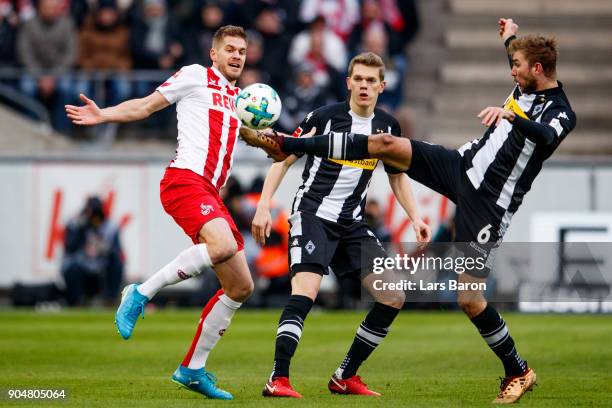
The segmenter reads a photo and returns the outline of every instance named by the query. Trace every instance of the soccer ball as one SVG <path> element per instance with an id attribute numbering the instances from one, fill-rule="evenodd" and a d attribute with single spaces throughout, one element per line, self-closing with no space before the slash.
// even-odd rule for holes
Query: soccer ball
<path id="1" fill-rule="evenodd" d="M 236 108 L 237 114 L 243 125 L 258 130 L 270 127 L 277 121 L 280 115 L 282 106 L 280 98 L 275 90 L 271 87 L 265 84 L 259 83 L 255 83 L 244 88 L 237 97 L 236 102 Z"/>

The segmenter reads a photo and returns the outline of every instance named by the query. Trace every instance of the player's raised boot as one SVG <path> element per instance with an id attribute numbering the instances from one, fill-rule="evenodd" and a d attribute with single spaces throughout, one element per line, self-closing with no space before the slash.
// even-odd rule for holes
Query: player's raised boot
<path id="1" fill-rule="evenodd" d="M 328 384 L 328 387 L 331 392 L 335 394 L 355 395 L 376 396 L 380 396 L 381 394 L 377 392 L 370 390 L 365 383 L 363 383 L 360 376 L 355 375 L 350 377 L 346 379 L 343 379 L 334 374 L 331 378 Z"/>
<path id="2" fill-rule="evenodd" d="M 144 320 L 145 307 L 149 299 L 137 291 L 138 284 L 132 284 L 125 287 L 122 292 L 122 299 L 115 316 L 115 324 L 120 335 L 127 340 L 131 335 L 137 321 L 140 315 Z"/>
<path id="3" fill-rule="evenodd" d="M 537 377 L 534 371 L 530 367 L 525 373 L 519 376 L 509 377 L 504 378 L 501 380 L 500 391 L 496 398 L 491 402 L 495 404 L 508 404 L 518 402 L 520 398 L 536 384 Z"/>
<path id="4" fill-rule="evenodd" d="M 294 390 L 291 385 L 288 377 L 278 377 L 273 380 L 271 379 L 267 382 L 261 394 L 266 397 L 281 397 L 298 398 L 302 398 L 301 394 Z"/>
<path id="5" fill-rule="evenodd" d="M 245 126 L 241 126 L 239 133 L 241 138 L 250 146 L 261 148 L 275 161 L 283 161 L 289 156 L 282 151 L 283 138 L 290 136 L 270 130 L 258 131 L 249 128 Z"/>
<path id="6" fill-rule="evenodd" d="M 233 398 L 232 394 L 226 391 L 221 389 L 216 386 L 217 381 L 216 376 L 203 368 L 199 369 L 190 369 L 183 366 L 179 366 L 170 379 L 181 387 L 200 394 L 212 399 L 232 400 Z"/>

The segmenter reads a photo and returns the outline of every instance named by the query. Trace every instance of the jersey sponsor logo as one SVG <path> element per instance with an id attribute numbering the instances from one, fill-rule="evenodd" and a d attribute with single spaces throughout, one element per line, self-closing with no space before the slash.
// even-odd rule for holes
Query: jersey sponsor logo
<path id="1" fill-rule="evenodd" d="M 235 107 L 235 103 L 234 99 L 226 95 L 222 95 L 222 94 L 217 92 L 213 92 L 212 95 L 212 101 L 214 106 L 231 110 L 233 112 L 235 112 L 236 108 Z"/>
<path id="2" fill-rule="evenodd" d="M 201 211 L 202 215 L 209 215 L 212 211 L 213 213 L 214 209 L 212 205 L 206 205 L 202 203 L 200 206 Z"/>
<path id="3" fill-rule="evenodd" d="M 367 170 L 374 170 L 378 162 L 378 159 L 368 159 L 350 160 L 328 159 L 329 161 L 343 165 L 357 168 L 361 168 Z"/>
<path id="4" fill-rule="evenodd" d="M 293 132 L 292 136 L 295 137 L 300 137 L 303 132 L 303 129 L 300 127 L 299 127 Z"/>
<path id="5" fill-rule="evenodd" d="M 524 118 L 525 119 L 529 119 L 529 118 L 526 113 L 522 110 L 513 96 L 509 96 L 504 105 L 504 109 L 511 110 L 517 115 Z"/>

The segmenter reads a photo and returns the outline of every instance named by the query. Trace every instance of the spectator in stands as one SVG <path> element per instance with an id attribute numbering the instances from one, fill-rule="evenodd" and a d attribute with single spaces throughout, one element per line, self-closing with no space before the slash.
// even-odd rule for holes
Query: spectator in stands
<path id="1" fill-rule="evenodd" d="M 140 69 L 172 70 L 181 65 L 184 52 L 183 47 L 179 39 L 179 28 L 167 11 L 166 0 L 144 0 L 143 4 L 138 11 L 138 18 L 136 18 L 132 27 L 131 36 L 132 53 L 134 60 L 133 68 Z"/>
<path id="2" fill-rule="evenodd" d="M 13 5 L 10 1 L 1 0 L 0 3 L 0 67 L 15 67 L 17 64 L 16 47 L 17 29 L 19 22 L 19 17 Z"/>
<path id="3" fill-rule="evenodd" d="M 316 85 L 323 89 L 327 89 L 331 87 L 331 92 L 339 99 L 343 98 L 346 87 L 340 73 L 346 69 L 347 61 L 347 53 L 345 45 L 341 39 L 332 31 L 327 28 L 324 17 L 318 16 L 310 25 L 308 29 L 296 35 L 292 42 L 289 54 L 289 61 L 292 65 L 296 65 L 306 61 L 312 64 L 315 70 L 314 76 Z"/>
<path id="4" fill-rule="evenodd" d="M 66 71 L 74 65 L 77 53 L 76 34 L 74 24 L 70 18 L 62 13 L 60 0 L 38 0 L 38 14 L 23 25 L 18 35 L 17 50 L 20 61 L 27 70 L 21 81 L 21 90 L 29 96 L 37 99 L 43 103 L 51 113 L 52 123 L 57 130 L 64 131 L 71 126 L 63 111 L 63 106 L 71 100 L 72 82 Z"/>
<path id="5" fill-rule="evenodd" d="M 166 0 L 144 0 L 136 15 L 130 36 L 131 42 L 131 49 L 134 61 L 133 69 L 152 70 L 174 70 L 183 64 L 184 49 L 179 39 L 179 28 L 172 17 L 167 12 Z M 159 83 L 159 79 L 140 81 L 135 82 L 137 96 L 149 95 Z"/>
<path id="6" fill-rule="evenodd" d="M 109 96 L 101 103 L 105 105 L 114 105 L 128 98 L 131 92 L 130 83 L 120 74 L 130 70 L 133 64 L 129 40 L 130 32 L 121 15 L 115 0 L 99 0 L 96 8 L 86 18 L 79 36 L 79 54 L 78 63 L 81 68 L 87 70 L 105 70 L 114 72 L 109 78 L 107 85 Z M 87 89 L 88 93 L 92 94 L 89 88 L 93 85 L 89 83 L 85 86 L 81 85 L 81 89 Z M 100 99 L 100 94 L 95 97 Z"/>
<path id="7" fill-rule="evenodd" d="M 186 64 L 199 64 L 207 66 L 211 63 L 209 55 L 210 47 L 214 33 L 220 27 L 226 23 L 225 14 L 225 9 L 219 1 L 210 1 L 202 1 L 199 8 L 194 14 L 194 19 L 191 21 L 189 30 L 185 30 L 184 42 L 186 49 Z"/>
<path id="8" fill-rule="evenodd" d="M 254 82 L 261 82 L 270 84 L 270 76 L 264 69 L 264 46 L 263 37 L 256 31 L 252 30 L 248 30 L 247 33 L 249 39 L 248 46 L 246 53 L 245 70 L 243 73 L 243 77 L 246 71 L 256 71 L 259 80 Z M 240 81 L 244 83 L 249 81 Z M 244 86 L 240 85 L 241 89 Z M 242 75 L 240 79 L 243 79 Z"/>
<path id="9" fill-rule="evenodd" d="M 82 305 L 84 295 L 92 296 L 101 292 L 106 303 L 110 306 L 117 298 L 124 270 L 124 266 L 117 224 L 108 219 L 104 211 L 102 200 L 97 197 L 89 197 L 79 216 L 69 221 L 65 231 L 65 253 L 62 261 L 61 272 L 65 280 L 67 303 L 72 306 Z"/>
<path id="10" fill-rule="evenodd" d="M 255 27 L 262 37 L 263 53 L 263 57 L 261 61 L 261 71 L 270 75 L 270 85 L 277 89 L 281 89 L 289 78 L 290 72 L 283 62 L 287 61 L 287 54 L 290 42 L 290 34 L 286 32 L 281 15 L 283 11 L 277 7 L 269 6 L 264 6 L 255 19 Z"/>
<path id="11" fill-rule="evenodd" d="M 304 0 L 301 2 L 300 15 L 300 19 L 306 23 L 311 23 L 320 16 L 323 16 L 329 28 L 343 41 L 347 41 L 353 29 L 354 25 L 358 22 L 360 17 L 359 0 L 345 0 L 341 1 L 333 0 Z"/>
<path id="12" fill-rule="evenodd" d="M 294 80 L 288 83 L 282 99 L 283 107 L 278 123 L 285 132 L 292 133 L 297 127 L 302 119 L 310 112 L 319 107 L 324 106 L 327 102 L 325 96 L 320 87 L 315 84 L 314 75 L 315 70 L 312 64 L 308 62 L 303 62 L 294 69 Z"/>
<path id="13" fill-rule="evenodd" d="M 32 1 L 28 0 L 0 0 L 0 14 L 7 18 L 11 15 L 17 16 L 18 21 L 25 22 L 35 17 L 36 11 Z"/>
<path id="14" fill-rule="evenodd" d="M 379 106 L 386 109 L 390 112 L 395 111 L 402 101 L 402 94 L 404 83 L 403 79 L 405 74 L 407 61 L 404 54 L 389 55 L 388 35 L 383 25 L 379 24 L 372 24 L 363 33 L 363 37 L 360 52 L 373 52 L 381 57 L 385 65 L 385 91 L 379 97 Z"/>

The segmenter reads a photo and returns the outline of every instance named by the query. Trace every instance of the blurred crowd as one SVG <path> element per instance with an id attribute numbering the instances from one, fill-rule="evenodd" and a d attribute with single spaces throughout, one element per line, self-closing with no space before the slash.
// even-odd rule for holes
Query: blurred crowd
<path id="1" fill-rule="evenodd" d="M 0 81 L 41 102 L 50 112 L 53 125 L 57 130 L 70 133 L 71 127 L 63 112 L 63 104 L 77 102 L 78 93 L 85 92 L 106 107 L 131 97 L 139 97 L 151 92 L 164 77 L 181 66 L 196 63 L 208 65 L 212 34 L 221 26 L 227 24 L 241 25 L 248 30 L 249 40 L 246 64 L 239 86 L 243 87 L 255 82 L 269 83 L 282 94 L 284 109 L 278 127 L 290 132 L 307 112 L 328 102 L 343 99 L 346 93 L 344 82 L 348 62 L 353 55 L 363 51 L 372 51 L 382 56 L 387 66 L 387 87 L 379 102 L 393 112 L 403 99 L 403 78 L 409 65 L 405 50 L 419 29 L 417 0 L 76 0 L 0 0 L 0 68 L 24 68 L 24 74 L 17 78 L 0 76 Z M 130 76 L 135 70 L 151 70 L 159 74 Z"/>

